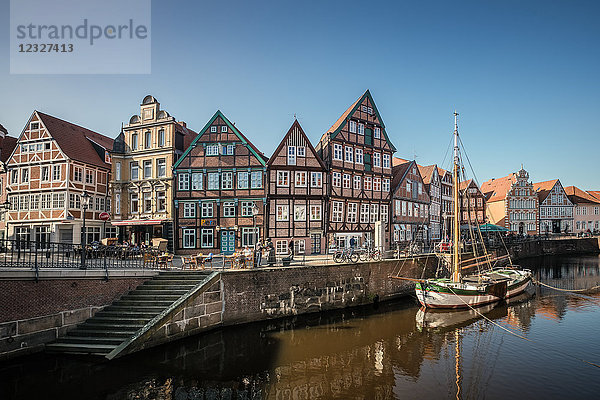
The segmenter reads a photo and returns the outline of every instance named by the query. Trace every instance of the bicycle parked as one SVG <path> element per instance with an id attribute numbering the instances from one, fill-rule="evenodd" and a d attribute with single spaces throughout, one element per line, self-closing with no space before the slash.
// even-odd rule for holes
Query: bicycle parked
<path id="1" fill-rule="evenodd" d="M 382 258 L 382 253 L 380 249 L 371 247 L 370 247 L 362 249 L 359 253 L 359 257 L 361 261 L 370 261 L 368 260 L 380 261 Z"/>
<path id="2" fill-rule="evenodd" d="M 357 263 L 359 259 L 359 255 L 356 252 L 349 248 L 341 250 L 337 250 L 334 254 L 333 258 L 336 263 L 349 262 L 353 263 Z"/>

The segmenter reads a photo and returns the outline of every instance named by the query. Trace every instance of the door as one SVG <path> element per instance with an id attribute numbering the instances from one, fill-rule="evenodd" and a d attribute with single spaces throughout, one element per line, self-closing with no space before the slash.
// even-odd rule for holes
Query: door
<path id="1" fill-rule="evenodd" d="M 559 233 L 561 232 L 560 227 L 560 220 L 552 220 L 552 232 L 555 233 Z"/>
<path id="2" fill-rule="evenodd" d="M 35 238 L 36 248 L 39 249 L 47 249 L 50 240 L 50 236 L 49 227 L 47 226 L 36 226 L 35 229 Z"/>
<path id="3" fill-rule="evenodd" d="M 321 234 L 311 234 L 311 254 L 321 254 Z"/>
<path id="4" fill-rule="evenodd" d="M 59 231 L 59 239 L 60 243 L 68 244 L 72 244 L 73 242 L 73 230 L 72 226 L 67 228 L 60 228 Z"/>
<path id="5" fill-rule="evenodd" d="M 234 253 L 235 249 L 235 231 L 231 230 L 221 230 L 221 253 L 226 255 L 230 255 Z"/>

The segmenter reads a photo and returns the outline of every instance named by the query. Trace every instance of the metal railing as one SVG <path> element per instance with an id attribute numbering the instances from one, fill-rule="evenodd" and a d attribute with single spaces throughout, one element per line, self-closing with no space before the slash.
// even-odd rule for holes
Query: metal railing
<path id="1" fill-rule="evenodd" d="M 105 246 L 94 243 L 87 245 L 84 252 L 82 246 L 78 244 L 23 240 L 1 239 L 0 244 L 0 268 L 12 268 L 33 269 L 37 272 L 41 269 L 63 268 L 70 269 L 120 269 L 130 268 L 135 269 L 158 268 L 160 263 L 158 250 L 151 248 L 125 247 L 116 245 L 112 246 Z"/>

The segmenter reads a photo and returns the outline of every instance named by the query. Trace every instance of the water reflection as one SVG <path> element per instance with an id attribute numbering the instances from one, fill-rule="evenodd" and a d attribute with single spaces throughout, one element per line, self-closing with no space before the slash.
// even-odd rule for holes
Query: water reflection
<path id="1" fill-rule="evenodd" d="M 600 310 L 597 294 L 576 296 L 537 287 L 533 293 L 525 294 L 506 303 L 460 312 L 424 312 L 413 299 L 382 305 L 379 309 L 365 308 L 223 329 L 110 362 L 79 358 L 38 355 L 0 366 L 0 399 L 54 398 L 71 399 L 324 399 L 456 398 L 457 392 L 457 371 L 459 376 L 460 398 L 521 398 L 526 391 L 534 397 L 594 397 L 599 389 L 598 371 L 572 358 L 564 358 L 561 354 L 533 347 L 530 343 L 504 332 L 499 325 L 553 348 L 559 348 L 577 357 L 600 361 L 600 347 L 593 332 L 600 330 Z M 600 281 L 598 257 L 530 259 L 522 266 L 534 269 L 538 279 L 554 286 L 568 288 L 592 287 Z"/>

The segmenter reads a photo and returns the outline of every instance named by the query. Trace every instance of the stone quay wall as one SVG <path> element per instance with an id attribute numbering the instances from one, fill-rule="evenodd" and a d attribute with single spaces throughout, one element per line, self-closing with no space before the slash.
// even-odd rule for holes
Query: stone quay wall
<path id="1" fill-rule="evenodd" d="M 42 350 L 45 345 L 92 316 L 98 311 L 150 278 L 155 272 L 141 272 L 129 271 L 110 276 L 108 281 L 104 281 L 104 271 L 81 271 L 44 271 L 40 276 L 40 280 L 36 282 L 35 277 L 30 271 L 13 271 L 0 273 L 0 360 L 11 358 Z"/>

